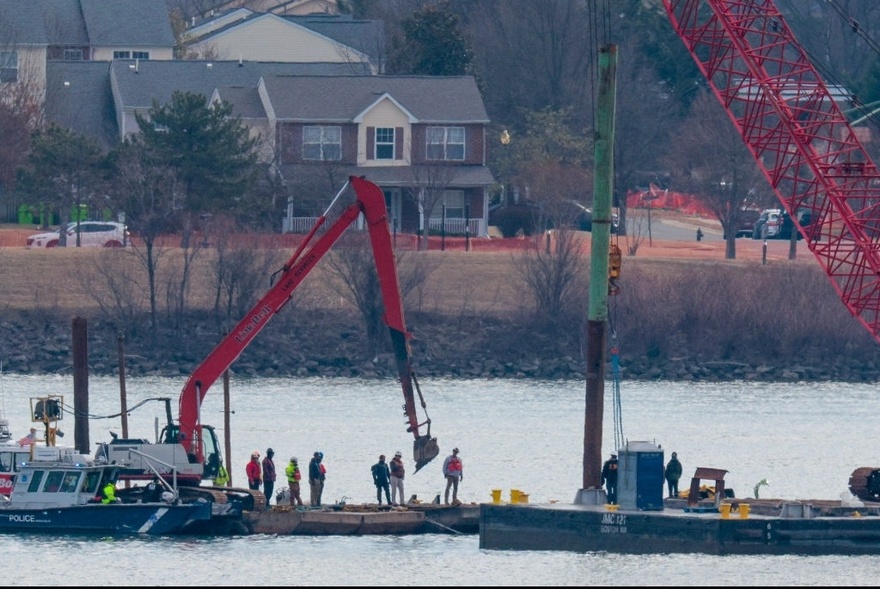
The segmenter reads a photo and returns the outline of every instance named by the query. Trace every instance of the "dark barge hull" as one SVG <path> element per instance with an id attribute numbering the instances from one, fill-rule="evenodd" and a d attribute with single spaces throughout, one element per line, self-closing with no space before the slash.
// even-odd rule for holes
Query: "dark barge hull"
<path id="1" fill-rule="evenodd" d="M 703 553 L 717 555 L 834 555 L 880 554 L 880 516 L 875 508 L 827 510 L 831 515 L 811 514 L 807 508 L 801 517 L 774 515 L 750 515 L 746 518 L 732 513 L 728 519 L 717 512 L 690 512 L 680 509 L 667 509 L 660 511 L 611 511 L 600 505 L 522 505 L 482 504 L 480 508 L 479 543 L 481 549 L 524 550 L 555 550 L 581 552 L 602 551 L 637 554 L 678 553 Z"/>
<path id="2" fill-rule="evenodd" d="M 431 533 L 474 534 L 478 533 L 479 515 L 479 504 L 469 504 L 456 506 L 443 506 L 423 505 L 391 510 L 387 509 L 381 510 L 375 505 L 349 505 L 342 509 L 336 509 L 332 506 L 299 510 L 277 505 L 271 509 L 245 513 L 243 520 L 252 534 L 301 535 L 317 536 L 326 535 L 397 535 Z"/>

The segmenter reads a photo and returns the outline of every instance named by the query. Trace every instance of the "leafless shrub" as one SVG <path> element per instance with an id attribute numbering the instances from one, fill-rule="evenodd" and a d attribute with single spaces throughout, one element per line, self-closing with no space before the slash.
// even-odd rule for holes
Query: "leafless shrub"
<path id="1" fill-rule="evenodd" d="M 532 236 L 532 247 L 520 255 L 514 256 L 513 261 L 517 276 L 522 281 L 531 300 L 536 318 L 554 323 L 569 321 L 574 308 L 578 293 L 587 293 L 585 286 L 589 271 L 587 261 L 587 257 L 582 248 L 582 241 L 578 240 L 574 231 L 563 229 Z"/>
<path id="2" fill-rule="evenodd" d="M 345 234 L 337 245 L 337 249 L 329 253 L 326 261 L 329 274 L 336 279 L 328 282 L 328 286 L 340 296 L 354 305 L 363 319 L 369 352 L 372 357 L 384 349 L 387 341 L 382 320 L 384 306 L 374 258 L 367 234 L 363 232 Z M 408 294 L 417 288 L 437 266 L 432 267 L 428 256 L 413 256 L 410 261 L 408 253 L 397 251 L 397 270 L 402 299 L 406 300 Z"/>
<path id="3" fill-rule="evenodd" d="M 822 346 L 832 350 L 843 350 L 854 344 L 854 321 L 848 314 L 820 269 L 807 264 L 779 264 L 771 266 L 645 260 L 641 263 L 624 264 L 620 294 L 610 300 L 611 317 L 622 344 L 632 355 L 666 359 L 698 359 L 761 358 L 770 365 L 815 346 L 818 333 L 822 339 Z"/>
<path id="4" fill-rule="evenodd" d="M 213 227 L 213 240 L 216 245 L 216 256 L 213 261 L 213 273 L 215 280 L 214 313 L 219 323 L 239 320 L 271 286 L 269 278 L 273 270 L 279 270 L 286 257 L 283 251 L 260 247 L 257 234 L 236 233 L 230 223 L 224 222 Z"/>
<path id="5" fill-rule="evenodd" d="M 131 333 L 138 317 L 148 309 L 149 303 L 147 295 L 148 285 L 141 265 L 137 263 L 134 251 L 113 248 L 104 250 L 95 256 L 93 264 L 82 268 L 75 273 L 81 287 L 97 305 L 102 316 L 116 325 L 117 329 L 125 333 Z"/>

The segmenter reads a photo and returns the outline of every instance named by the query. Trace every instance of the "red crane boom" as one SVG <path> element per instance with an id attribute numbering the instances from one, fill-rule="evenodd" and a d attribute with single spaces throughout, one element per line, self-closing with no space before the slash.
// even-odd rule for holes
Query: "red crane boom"
<path id="1" fill-rule="evenodd" d="M 777 196 L 850 312 L 880 341 L 880 190 L 879 172 L 828 89 L 771 0 L 663 0 L 667 15 L 744 141 Z M 797 213 L 808 213 L 810 224 L 802 228 Z"/>
<path id="2" fill-rule="evenodd" d="M 268 323 L 290 300 L 294 291 L 351 224 L 362 214 L 366 221 L 384 304 L 384 320 L 389 329 L 404 399 L 404 410 L 408 424 L 407 431 L 414 436 L 414 457 L 417 471 L 440 453 L 437 440 L 430 435 L 430 419 L 419 422 L 414 392 L 418 391 L 423 411 L 425 405 L 410 363 L 409 342 L 410 335 L 405 326 L 402 301 L 389 229 L 384 193 L 378 186 L 362 178 L 352 176 L 348 181 L 354 189 L 356 200 L 345 208 L 335 222 L 306 250 L 326 218 L 325 212 L 280 272 L 279 279 L 245 316 L 209 354 L 188 379 L 179 397 L 179 441 L 200 464 L 205 462 L 200 408 L 207 391 Z M 420 426 L 426 426 L 426 433 L 420 433 Z"/>

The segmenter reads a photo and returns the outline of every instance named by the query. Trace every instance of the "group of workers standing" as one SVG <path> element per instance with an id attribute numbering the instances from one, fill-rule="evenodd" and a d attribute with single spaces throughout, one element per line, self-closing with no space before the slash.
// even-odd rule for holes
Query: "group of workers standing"
<path id="1" fill-rule="evenodd" d="M 607 500 L 609 504 L 617 504 L 618 460 L 617 454 L 611 454 L 609 459 L 603 464 L 601 475 L 601 483 L 606 487 Z M 679 490 L 678 483 L 682 473 L 682 466 L 677 457 L 677 453 L 672 451 L 671 458 L 664 468 L 664 479 L 666 480 L 668 492 L 668 498 L 675 498 L 679 496 Z"/>
<path id="2" fill-rule="evenodd" d="M 274 491 L 277 475 L 274 460 L 274 452 L 273 448 L 268 448 L 265 457 L 260 462 L 260 455 L 259 451 L 254 451 L 246 467 L 249 488 L 253 490 L 262 490 L 265 496 L 266 505 L 268 509 Z M 308 466 L 308 476 L 311 506 L 320 506 L 326 477 L 326 468 L 323 463 L 323 452 L 315 452 Z M 284 471 L 288 484 L 290 502 L 291 506 L 305 506 L 301 495 L 301 483 L 302 475 L 297 456 L 292 456 Z M 214 484 L 219 484 L 216 479 Z"/>
<path id="3" fill-rule="evenodd" d="M 406 471 L 401 450 L 397 451 L 390 462 L 386 462 L 385 454 L 379 455 L 379 461 L 371 467 L 371 471 L 378 504 L 382 505 L 384 496 L 385 503 L 390 506 L 397 506 L 405 503 L 404 483 Z M 262 490 L 265 496 L 266 508 L 269 508 L 277 477 L 273 448 L 268 448 L 261 462 L 259 452 L 254 450 L 245 468 L 249 487 L 253 490 Z M 445 504 L 449 505 L 449 495 L 452 490 L 452 504 L 458 504 L 458 486 L 463 478 L 463 467 L 458 448 L 454 448 L 451 454 L 445 459 L 442 469 L 446 483 L 445 496 Z M 308 476 L 311 506 L 321 506 L 321 502 L 326 475 L 322 452 L 315 452 L 308 466 Z M 297 457 L 292 456 L 284 471 L 288 483 L 291 506 L 304 506 L 300 486 L 302 475 Z M 230 481 L 227 472 L 221 465 L 214 483 L 218 485 L 226 485 Z"/>
<path id="4" fill-rule="evenodd" d="M 397 506 L 404 502 L 404 489 L 405 467 L 403 463 L 401 451 L 397 451 L 392 459 L 390 463 L 386 463 L 386 458 L 384 454 L 379 456 L 379 461 L 371 467 L 371 471 L 377 495 L 377 502 L 381 506 L 383 491 L 388 505 Z"/>

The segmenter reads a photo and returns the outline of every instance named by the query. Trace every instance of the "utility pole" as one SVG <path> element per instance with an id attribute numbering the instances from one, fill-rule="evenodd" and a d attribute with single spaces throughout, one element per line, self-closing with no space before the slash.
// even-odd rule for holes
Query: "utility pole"
<path id="1" fill-rule="evenodd" d="M 583 474 L 583 491 L 601 488 L 602 441 L 604 395 L 606 330 L 609 283 L 608 279 L 614 168 L 613 164 L 614 126 L 616 103 L 616 79 L 617 45 L 609 44 L 601 47 L 599 53 L 599 77 L 596 118 L 595 122 L 593 220 L 591 236 L 591 259 L 586 366 L 586 381 Z M 589 498 L 590 493 L 578 493 L 578 502 L 596 503 L 595 497 L 599 493 L 593 493 L 594 499 Z"/>

